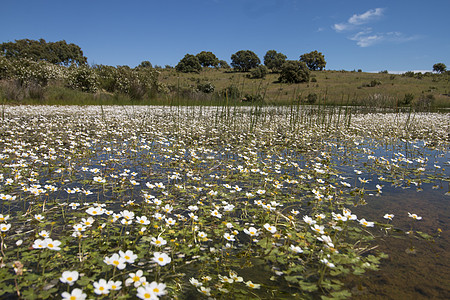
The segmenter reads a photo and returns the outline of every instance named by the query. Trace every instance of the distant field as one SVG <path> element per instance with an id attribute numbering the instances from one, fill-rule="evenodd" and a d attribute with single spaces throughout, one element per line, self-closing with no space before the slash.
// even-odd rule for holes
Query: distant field
<path id="1" fill-rule="evenodd" d="M 413 94 L 413 102 L 421 98 L 430 95 L 434 96 L 434 105 L 438 107 L 450 107 L 450 76 L 433 74 L 411 77 L 395 74 L 340 71 L 312 71 L 310 83 L 290 84 L 278 83 L 279 74 L 269 74 L 263 79 L 251 79 L 247 77 L 249 73 L 245 73 L 210 69 L 205 70 L 198 74 L 192 73 L 180 73 L 172 69 L 162 69 L 159 77 L 160 81 L 170 86 L 175 90 L 190 87 L 194 87 L 199 83 L 209 82 L 215 87 L 215 91 L 220 91 L 231 85 L 236 86 L 241 92 L 242 97 L 246 94 L 263 96 L 266 103 L 277 104 L 287 104 L 298 101 L 299 97 L 304 99 L 310 94 L 316 93 L 321 103 L 334 104 L 371 104 L 374 100 L 395 103 L 404 99 L 406 94 Z"/>

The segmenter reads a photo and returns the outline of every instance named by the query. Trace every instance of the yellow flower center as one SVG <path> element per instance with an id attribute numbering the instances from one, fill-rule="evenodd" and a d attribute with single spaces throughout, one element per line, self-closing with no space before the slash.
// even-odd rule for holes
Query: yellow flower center
<path id="1" fill-rule="evenodd" d="M 134 276 L 133 279 L 134 282 L 136 282 L 140 280 L 140 277 L 138 276 Z"/>
<path id="2" fill-rule="evenodd" d="M 158 288 L 154 288 L 153 291 L 154 293 L 158 293 L 159 291 L 159 289 Z"/>
<path id="3" fill-rule="evenodd" d="M 54 247 L 53 244 L 49 243 L 51 244 L 48 244 L 48 247 L 53 248 Z"/>
<path id="4" fill-rule="evenodd" d="M 71 277 L 67 277 L 67 281 L 72 281 L 74 279 Z"/>
<path id="5" fill-rule="evenodd" d="M 145 293 L 144 296 L 144 298 L 146 298 L 150 299 L 151 298 L 151 294 L 149 293 Z"/>
<path id="6" fill-rule="evenodd" d="M 103 291 L 104 289 L 103 285 L 102 287 L 101 285 L 99 288 L 100 291 Z"/>
<path id="7" fill-rule="evenodd" d="M 72 296 L 71 295 L 70 300 L 76 300 L 77 297 L 76 296 Z"/>
<path id="8" fill-rule="evenodd" d="M 119 265 L 119 261 L 116 260 L 114 261 L 113 262 L 114 265 Z"/>
<path id="9" fill-rule="evenodd" d="M 163 262 L 165 260 L 161 257 L 160 257 L 157 259 L 161 262 Z"/>

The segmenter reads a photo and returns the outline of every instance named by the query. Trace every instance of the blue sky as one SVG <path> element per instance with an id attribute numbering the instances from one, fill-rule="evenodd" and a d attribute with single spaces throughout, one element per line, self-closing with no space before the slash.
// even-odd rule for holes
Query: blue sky
<path id="1" fill-rule="evenodd" d="M 69 1 L 58 0 L 38 1 L 15 0 L 2 2 L 0 13 L 0 43 L 24 38 L 35 39 L 43 38 L 48 41 L 66 40 L 81 47 L 90 64 L 121 65 L 137 66 L 141 61 L 148 60 L 154 65 L 175 65 L 187 53 L 196 54 L 202 51 L 212 51 L 218 58 L 230 62 L 231 55 L 240 50 L 253 50 L 262 60 L 265 53 L 272 49 L 285 54 L 289 59 L 296 60 L 302 54 L 315 50 L 323 53 L 327 62 L 326 69 L 375 71 L 386 70 L 392 71 L 431 70 L 434 63 L 442 62 L 450 67 L 450 19 L 448 15 L 450 8 L 450 0 L 399 0 L 391 1 L 335 0 L 203 0 L 117 1 L 113 0 Z"/>

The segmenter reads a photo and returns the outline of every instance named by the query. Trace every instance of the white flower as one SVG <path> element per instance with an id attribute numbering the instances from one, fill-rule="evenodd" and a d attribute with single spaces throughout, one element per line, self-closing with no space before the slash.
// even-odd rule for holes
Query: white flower
<path id="1" fill-rule="evenodd" d="M 363 219 L 359 220 L 359 223 L 364 227 L 374 227 L 374 222 L 370 222 L 366 221 L 363 217 Z"/>
<path id="2" fill-rule="evenodd" d="M 304 216 L 303 218 L 304 222 L 310 225 L 312 225 L 316 223 L 316 221 L 312 219 L 312 218 L 308 216 Z"/>
<path id="3" fill-rule="evenodd" d="M 382 217 L 389 220 L 392 220 L 394 216 L 394 214 L 386 214 Z"/>
<path id="4" fill-rule="evenodd" d="M 171 258 L 166 254 L 165 253 L 155 252 L 153 257 L 152 260 L 157 263 L 161 266 L 163 266 L 171 262 Z"/>
<path id="5" fill-rule="evenodd" d="M 47 238 L 42 242 L 47 246 L 45 247 L 51 250 L 55 250 L 57 251 L 61 249 L 59 246 L 61 245 L 61 242 L 57 240 L 52 240 L 51 238 Z"/>
<path id="6" fill-rule="evenodd" d="M 252 281 L 247 281 L 245 284 L 252 289 L 260 289 L 260 284 L 253 283 Z"/>
<path id="7" fill-rule="evenodd" d="M 297 253 L 301 253 L 304 251 L 300 248 L 302 247 L 291 245 L 290 244 L 290 249 L 295 252 Z"/>
<path id="8" fill-rule="evenodd" d="M 334 245 L 332 241 L 331 237 L 330 237 L 326 235 L 322 235 L 321 237 L 317 237 L 317 239 L 325 243 L 328 247 L 333 248 L 334 248 Z"/>
<path id="9" fill-rule="evenodd" d="M 319 261 L 327 265 L 328 267 L 333 268 L 335 267 L 335 265 L 327 260 L 326 258 L 322 259 Z"/>
<path id="10" fill-rule="evenodd" d="M 264 226 L 264 228 L 268 231 L 272 233 L 275 233 L 277 230 L 275 226 L 269 225 L 271 224 L 266 223 Z"/>
<path id="11" fill-rule="evenodd" d="M 105 294 L 109 294 L 110 288 L 110 287 L 106 281 L 105 279 L 101 279 L 97 282 L 94 282 L 93 284 L 94 288 L 94 292 L 99 295 Z"/>
<path id="12" fill-rule="evenodd" d="M 61 295 L 63 300 L 85 300 L 87 295 L 80 289 L 79 288 L 75 288 L 71 293 L 65 292 L 64 291 Z"/>
<path id="13" fill-rule="evenodd" d="M 246 233 L 248 235 L 253 237 L 254 236 L 258 236 L 259 234 L 259 230 L 255 229 L 257 228 L 251 227 L 247 229 L 244 229 L 244 233 Z"/>
<path id="14" fill-rule="evenodd" d="M 164 283 L 158 283 L 154 281 L 153 280 L 146 288 L 151 291 L 151 292 L 157 296 L 162 296 L 166 294 L 168 292 L 165 290 L 166 286 Z"/>
<path id="15" fill-rule="evenodd" d="M 196 287 L 202 286 L 202 283 L 200 282 L 196 279 L 192 277 L 193 278 L 190 278 L 189 282 Z"/>
<path id="16" fill-rule="evenodd" d="M 109 280 L 108 282 L 108 286 L 109 286 L 111 290 L 119 290 L 121 289 L 122 281 L 117 281 Z"/>
<path id="17" fill-rule="evenodd" d="M 156 246 L 159 247 L 160 247 L 167 244 L 167 243 L 168 242 L 161 237 L 157 237 L 159 238 L 152 237 L 152 239 L 151 244 Z"/>
<path id="18" fill-rule="evenodd" d="M 2 223 L 1 225 L 0 223 L 0 230 L 1 232 L 5 232 L 9 230 L 11 226 L 11 224 L 6 224 Z"/>
<path id="19" fill-rule="evenodd" d="M 79 277 L 79 273 L 76 271 L 64 271 L 62 274 L 61 278 L 60 276 L 60 281 L 64 283 L 68 283 L 71 286 L 77 281 Z"/>
<path id="20" fill-rule="evenodd" d="M 218 210 L 213 210 L 212 212 L 211 210 L 211 215 L 215 217 L 220 218 L 222 217 L 222 214 L 217 211 Z"/>
<path id="21" fill-rule="evenodd" d="M 314 226 L 310 228 L 317 233 L 322 234 L 326 233 L 324 231 L 324 226 L 322 225 L 313 224 L 315 225 Z"/>
<path id="22" fill-rule="evenodd" d="M 415 214 L 412 214 L 408 212 L 408 216 L 416 220 L 421 220 L 422 218 L 422 217 Z"/>
<path id="23" fill-rule="evenodd" d="M 119 252 L 120 257 L 124 259 L 125 261 L 126 262 L 131 264 L 135 262 L 135 261 L 138 257 L 137 255 L 132 252 L 134 251 L 128 250 L 126 252 L 120 251 Z"/>
<path id="24" fill-rule="evenodd" d="M 104 262 L 109 265 L 112 265 L 120 270 L 124 269 L 126 266 L 126 262 L 125 258 L 119 256 L 119 254 L 115 253 L 110 257 L 105 257 Z"/>
<path id="25" fill-rule="evenodd" d="M 235 241 L 235 239 L 234 235 L 228 234 L 230 233 L 226 233 L 225 232 L 224 237 L 227 241 Z"/>
<path id="26" fill-rule="evenodd" d="M 141 270 L 139 270 L 135 273 L 129 273 L 129 278 L 126 279 L 125 284 L 126 286 L 130 286 L 132 284 L 135 286 L 133 287 L 138 287 L 142 285 L 143 282 L 146 282 L 146 278 L 143 275 L 143 271 Z"/>

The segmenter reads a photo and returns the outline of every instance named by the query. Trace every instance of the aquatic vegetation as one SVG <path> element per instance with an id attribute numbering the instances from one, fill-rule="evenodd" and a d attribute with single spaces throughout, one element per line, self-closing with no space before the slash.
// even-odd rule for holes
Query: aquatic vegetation
<path id="1" fill-rule="evenodd" d="M 389 207 L 378 216 L 368 215 L 361 207 L 403 189 L 414 189 L 419 193 L 429 188 L 446 195 L 440 190 L 449 179 L 449 114 L 415 113 L 360 113 L 315 107 L 72 107 L 7 106 L 4 110 L 0 133 L 0 255 L 0 296 L 38 298 L 82 299 L 104 295 L 109 299 L 207 298 L 256 299 L 310 298 L 337 299 L 351 297 L 353 288 L 347 278 L 378 270 L 383 259 L 390 255 L 376 249 L 380 240 L 398 237 L 426 241 L 439 236 L 420 227 L 427 217 L 427 211 L 399 207 L 396 211 Z"/>

